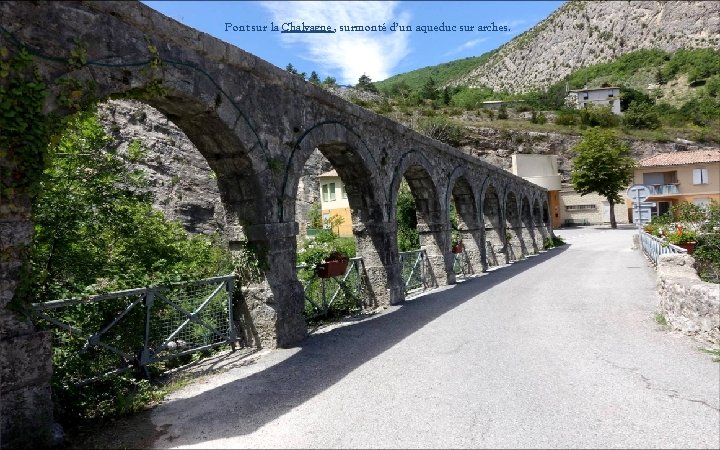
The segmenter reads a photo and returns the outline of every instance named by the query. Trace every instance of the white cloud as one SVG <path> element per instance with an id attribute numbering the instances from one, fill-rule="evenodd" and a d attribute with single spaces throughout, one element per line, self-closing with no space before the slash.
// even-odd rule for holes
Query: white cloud
<path id="1" fill-rule="evenodd" d="M 299 56 L 317 64 L 320 71 L 341 73 L 339 82 L 353 85 L 364 72 L 373 80 L 378 81 L 389 77 L 392 69 L 409 53 L 409 32 L 392 31 L 340 32 L 340 26 L 374 26 L 384 25 L 389 28 L 394 21 L 403 24 L 411 24 L 408 12 L 396 11 L 397 2 L 384 2 L 364 1 L 360 2 L 326 1 L 322 2 L 314 1 L 288 2 L 282 1 L 260 2 L 271 14 L 275 25 L 291 22 L 295 25 L 330 25 L 338 30 L 333 34 L 279 34 L 284 43 L 292 48 L 301 48 Z"/>
<path id="2" fill-rule="evenodd" d="M 442 56 L 450 56 L 475 47 L 481 43 L 487 41 L 489 38 L 477 38 L 479 39 L 474 39 L 466 42 L 452 50 L 447 52 Z"/>

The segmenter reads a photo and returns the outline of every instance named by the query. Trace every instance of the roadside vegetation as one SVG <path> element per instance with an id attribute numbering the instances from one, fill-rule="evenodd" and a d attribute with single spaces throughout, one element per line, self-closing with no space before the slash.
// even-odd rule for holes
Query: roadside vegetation
<path id="1" fill-rule="evenodd" d="M 233 259 L 216 237 L 187 234 L 180 223 L 166 220 L 160 212 L 153 210 L 151 200 L 144 192 L 145 180 L 142 172 L 128 172 L 124 157 L 118 154 L 93 111 L 80 112 L 70 119 L 56 144 L 48 149 L 38 195 L 33 202 L 34 235 L 28 268 L 16 297 L 17 303 L 24 305 L 58 299 L 79 298 L 119 290 L 228 274 L 233 271 Z M 53 371 L 52 382 L 56 420 L 70 428 L 90 419 L 113 417 L 135 412 L 162 398 L 172 386 L 165 386 L 125 373 L 82 386 L 76 384 L 78 374 L 93 374 L 97 368 L 88 366 L 87 359 L 62 344 L 72 340 L 70 333 L 55 333 L 52 353 Z M 78 306 L 66 309 L 62 321 L 83 324 L 83 330 L 99 331 L 120 312 Z M 203 356 L 198 354 L 161 363 L 155 373 Z M 140 158 L 143 151 L 139 145 L 131 145 L 127 158 Z M 144 316 L 127 316 L 128 321 L 139 321 L 134 328 L 143 329 Z M 130 335 L 121 339 L 132 340 L 138 337 Z"/>

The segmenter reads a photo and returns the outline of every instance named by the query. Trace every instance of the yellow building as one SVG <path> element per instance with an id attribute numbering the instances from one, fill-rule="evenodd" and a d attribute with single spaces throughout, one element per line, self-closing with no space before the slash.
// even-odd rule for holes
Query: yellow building
<path id="1" fill-rule="evenodd" d="M 321 210 L 324 228 L 330 228 L 330 219 L 334 216 L 338 216 L 342 218 L 342 222 L 339 226 L 334 227 L 332 231 L 340 236 L 352 236 L 352 225 L 351 212 L 344 185 L 341 179 L 335 170 L 330 171 L 319 175 Z"/>
<path id="2" fill-rule="evenodd" d="M 698 151 L 681 151 L 670 153 L 660 153 L 640 161 L 634 173 L 634 183 L 646 185 L 650 190 L 651 196 L 645 201 L 656 204 L 651 210 L 652 216 L 660 215 L 670 210 L 671 206 L 683 202 L 689 202 L 698 205 L 707 205 L 713 200 L 720 201 L 720 150 L 702 150 Z"/>

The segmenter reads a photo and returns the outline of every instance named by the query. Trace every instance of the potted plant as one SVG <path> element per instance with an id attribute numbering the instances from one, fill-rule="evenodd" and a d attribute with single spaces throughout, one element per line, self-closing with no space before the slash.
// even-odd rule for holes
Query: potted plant
<path id="1" fill-rule="evenodd" d="M 452 244 L 451 249 L 452 253 L 457 254 L 462 253 L 464 247 L 462 243 L 462 237 L 459 231 L 460 230 L 453 229 L 452 232 Z"/>
<path id="2" fill-rule="evenodd" d="M 697 233 L 693 230 L 678 228 L 676 232 L 668 234 L 667 239 L 669 243 L 685 249 L 686 249 L 688 254 L 693 255 L 697 239 Z"/>
<path id="3" fill-rule="evenodd" d="M 319 278 L 330 278 L 344 275 L 347 269 L 349 259 L 347 255 L 338 250 L 333 250 L 324 260 L 323 262 L 319 263 L 315 267 L 315 272 Z"/>

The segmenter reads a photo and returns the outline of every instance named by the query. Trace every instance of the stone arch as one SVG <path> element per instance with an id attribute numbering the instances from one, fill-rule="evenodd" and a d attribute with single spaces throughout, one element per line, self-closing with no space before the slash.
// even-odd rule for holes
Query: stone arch
<path id="1" fill-rule="evenodd" d="M 501 197 L 494 183 L 487 180 L 481 195 L 482 203 L 482 213 L 484 225 L 485 253 L 485 266 L 497 266 L 508 262 L 505 243 L 504 224 L 502 210 Z"/>
<path id="2" fill-rule="evenodd" d="M 283 217 L 294 217 L 295 199 L 301 174 L 304 166 L 314 149 L 318 149 L 338 173 L 345 187 L 351 211 L 353 231 L 357 245 L 357 256 L 362 257 L 369 280 L 368 286 L 371 304 L 393 304 L 402 301 L 402 292 L 393 286 L 401 286 L 400 268 L 396 257 L 396 237 L 386 220 L 385 209 L 386 201 L 384 193 L 377 180 L 377 166 L 365 142 L 351 127 L 336 121 L 325 121 L 309 127 L 298 140 L 289 158 L 285 173 L 283 192 Z"/>
<path id="3" fill-rule="evenodd" d="M 533 223 L 535 230 L 537 230 L 542 241 L 543 247 L 545 241 L 549 236 L 547 228 L 545 222 L 545 218 L 549 217 L 546 210 L 544 213 L 540 198 L 536 197 L 533 203 L 533 209 L 532 213 L 533 219 Z"/>
<path id="4" fill-rule="evenodd" d="M 389 216 L 394 223 L 396 218 L 397 199 L 401 180 L 405 179 L 414 198 L 417 218 L 417 229 L 420 236 L 420 246 L 427 252 L 429 274 L 433 283 L 437 285 L 454 284 L 455 278 L 452 268 L 453 259 L 450 250 L 449 234 L 450 230 L 446 201 L 441 201 L 437 180 L 441 179 L 440 175 L 435 173 L 433 166 L 422 153 L 411 150 L 403 155 L 395 168 L 390 188 Z"/>
<path id="5" fill-rule="evenodd" d="M 455 210 L 458 216 L 459 222 L 458 227 L 463 246 L 463 253 L 464 257 L 462 263 L 466 265 L 467 273 L 475 273 L 486 270 L 484 262 L 484 228 L 480 223 L 478 211 L 478 197 L 475 191 L 476 183 L 472 183 L 468 173 L 462 166 L 458 166 L 448 180 L 448 187 L 446 191 L 446 202 L 449 215 L 451 201 L 454 202 Z"/>
<path id="6" fill-rule="evenodd" d="M 507 189 L 505 196 L 504 208 L 505 214 L 505 231 L 506 235 L 505 239 L 509 260 L 516 260 L 520 259 L 527 254 L 527 250 L 523 235 L 520 207 L 520 203 L 516 194 L 512 189 Z"/>
<path id="7" fill-rule="evenodd" d="M 538 252 L 538 245 L 536 239 L 531 207 L 529 195 L 527 193 L 522 197 L 521 204 L 521 220 L 523 227 L 523 237 L 527 251 L 530 253 L 534 254 Z"/>

